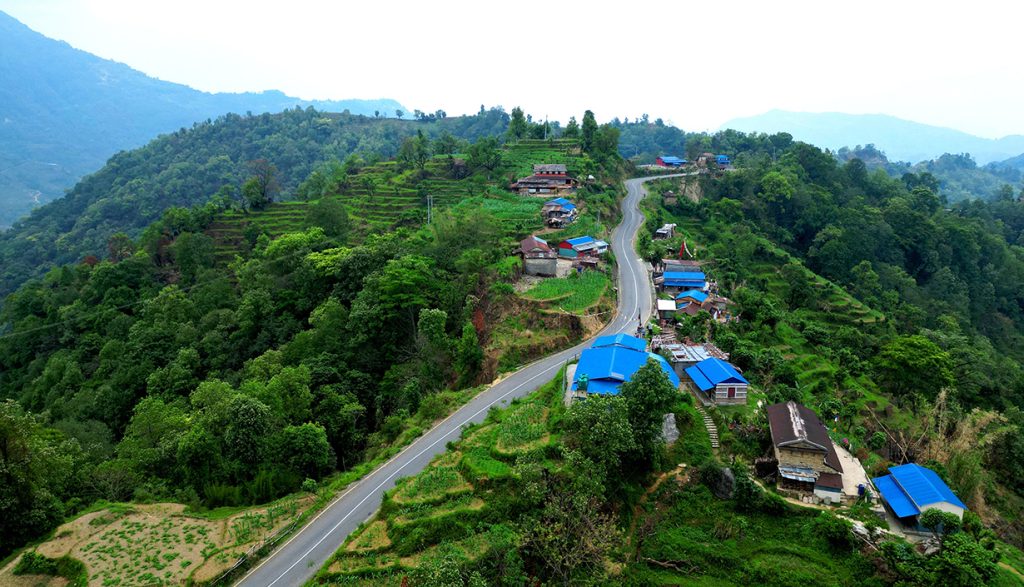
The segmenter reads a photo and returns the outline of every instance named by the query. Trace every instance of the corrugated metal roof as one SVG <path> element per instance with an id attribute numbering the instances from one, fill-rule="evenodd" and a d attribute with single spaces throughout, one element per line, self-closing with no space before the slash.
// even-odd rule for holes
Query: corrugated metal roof
<path id="1" fill-rule="evenodd" d="M 699 369 L 695 365 L 685 369 L 686 373 L 698 388 L 702 391 L 707 392 L 715 387 Z"/>
<path id="2" fill-rule="evenodd" d="M 572 205 L 571 201 L 563 197 L 560 197 L 549 201 L 544 204 L 547 205 L 561 205 L 563 206 L 568 205 Z"/>
<path id="3" fill-rule="evenodd" d="M 872 480 L 882 497 L 892 510 L 897 517 L 901 518 L 918 515 L 920 511 L 903 491 L 898 486 L 892 475 L 886 475 Z"/>
<path id="4" fill-rule="evenodd" d="M 916 505 L 921 508 L 934 503 L 947 502 L 962 508 L 967 509 L 964 503 L 957 497 L 940 477 L 934 471 L 913 463 L 892 467 L 890 467 L 889 472 L 899 486 Z"/>
<path id="5" fill-rule="evenodd" d="M 838 472 L 843 472 L 842 466 L 828 433 L 815 412 L 804 406 L 791 401 L 767 406 L 765 410 L 768 417 L 771 436 L 774 444 L 778 446 L 785 446 L 805 442 L 818 446 L 824 451 L 823 462 Z"/>
<path id="6" fill-rule="evenodd" d="M 671 300 L 657 299 L 657 311 L 674 311 L 677 309 L 675 300 Z"/>
<path id="7" fill-rule="evenodd" d="M 571 239 L 567 239 L 566 242 L 575 247 L 584 244 L 589 243 L 594 241 L 594 238 L 590 236 L 582 236 Z"/>
<path id="8" fill-rule="evenodd" d="M 675 156 L 661 156 L 660 159 L 665 163 L 674 163 L 681 164 L 685 162 L 685 159 L 680 158 Z"/>
<path id="9" fill-rule="evenodd" d="M 699 303 L 703 303 L 707 298 L 708 294 L 696 289 L 693 289 L 682 292 L 674 297 L 678 300 L 685 298 L 691 298 Z"/>
<path id="10" fill-rule="evenodd" d="M 657 361 L 674 386 L 678 387 L 679 379 L 666 360 L 659 355 L 619 346 L 586 349 L 581 354 L 572 385 L 572 390 L 577 390 L 579 380 L 582 375 L 586 374 L 588 378 L 588 393 L 609 394 L 618 394 L 620 384 L 625 382 L 650 359 Z"/>
<path id="11" fill-rule="evenodd" d="M 590 348 L 599 348 L 615 346 L 632 349 L 637 351 L 646 352 L 647 344 L 644 339 L 622 333 L 614 335 L 607 335 L 596 338 Z"/>
<path id="12" fill-rule="evenodd" d="M 665 279 L 690 280 L 699 281 L 703 281 L 706 279 L 706 275 L 702 272 L 683 271 L 681 272 L 674 271 L 664 272 Z"/>
<path id="13" fill-rule="evenodd" d="M 699 362 L 693 367 L 699 369 L 707 380 L 716 385 L 723 383 L 727 383 L 750 384 L 730 363 L 714 357 Z"/>

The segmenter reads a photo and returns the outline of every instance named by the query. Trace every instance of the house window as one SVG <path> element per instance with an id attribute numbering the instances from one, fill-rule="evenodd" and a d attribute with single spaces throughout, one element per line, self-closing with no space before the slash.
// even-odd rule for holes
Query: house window
<path id="1" fill-rule="evenodd" d="M 736 396 L 736 388 L 734 387 L 729 387 L 728 390 L 728 398 L 735 398 Z"/>

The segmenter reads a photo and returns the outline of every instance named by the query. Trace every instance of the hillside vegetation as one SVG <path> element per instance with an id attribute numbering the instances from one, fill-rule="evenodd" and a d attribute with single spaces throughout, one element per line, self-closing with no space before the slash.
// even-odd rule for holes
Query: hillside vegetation
<path id="1" fill-rule="evenodd" d="M 0 515 L 5 521 L 0 548 L 5 553 L 37 537 L 96 500 L 176 501 L 196 509 L 264 503 L 295 491 L 347 483 L 355 472 L 362 474 L 468 398 L 498 371 L 579 340 L 584 330 L 575 316 L 543 316 L 541 304 L 517 298 L 507 302 L 517 271 L 508 261 L 517 241 L 539 223 L 539 199 L 507 193 L 505 179 L 536 163 L 565 162 L 577 173 L 596 176 L 574 196 L 586 210 L 580 222 L 596 228 L 595 213 L 612 219 L 625 168 L 615 152 L 614 129 L 594 127 L 591 135 L 541 143 L 522 138 L 503 148 L 493 136 L 468 144 L 416 133 L 400 142 L 396 161 L 373 163 L 355 157 L 313 168 L 295 189 L 299 201 L 274 205 L 256 176 L 244 182 L 245 204 L 220 199 L 191 208 L 169 208 L 135 240 L 122 233 L 111 239 L 104 259 L 58 267 L 9 295 L 0 315 L 0 397 L 16 399 L 0 403 L 3 443 L 21 451 L 4 459 L 10 482 L 4 484 Z M 421 200 L 413 200 L 395 215 L 382 215 L 374 200 L 378 193 L 437 195 L 432 222 L 426 225 Z M 526 320 L 554 334 L 534 344 L 521 336 L 513 345 L 497 334 L 505 320 Z M 271 120 L 303 126 L 313 111 L 293 111 Z M 241 242 L 232 227 L 243 224 Z M 302 210 L 291 218 L 277 211 Z"/>
<path id="2" fill-rule="evenodd" d="M 119 151 L 136 148 L 163 134 L 229 113 L 245 114 L 282 111 L 290 108 L 311 106 L 324 111 L 372 116 L 377 112 L 392 117 L 405 108 L 394 100 L 303 101 L 273 90 L 260 93 L 205 93 L 180 84 L 154 79 L 123 64 L 98 57 L 37 33 L 0 11 L 0 76 L 5 82 L 0 88 L 0 103 L 4 107 L 3 132 L 0 139 L 0 230 L 8 227 L 33 208 L 58 198 L 82 177 L 101 168 L 106 160 Z"/>

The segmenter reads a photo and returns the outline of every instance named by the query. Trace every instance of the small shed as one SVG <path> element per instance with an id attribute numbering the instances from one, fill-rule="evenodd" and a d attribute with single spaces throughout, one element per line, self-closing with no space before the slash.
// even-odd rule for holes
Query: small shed
<path id="1" fill-rule="evenodd" d="M 673 238 L 675 234 L 674 230 L 677 225 L 675 224 L 664 224 L 661 228 L 657 229 L 653 237 L 654 240 L 662 240 L 669 239 Z"/>
<path id="2" fill-rule="evenodd" d="M 741 404 L 746 403 L 749 383 L 729 362 L 713 357 L 709 357 L 684 370 L 696 388 L 716 404 Z"/>

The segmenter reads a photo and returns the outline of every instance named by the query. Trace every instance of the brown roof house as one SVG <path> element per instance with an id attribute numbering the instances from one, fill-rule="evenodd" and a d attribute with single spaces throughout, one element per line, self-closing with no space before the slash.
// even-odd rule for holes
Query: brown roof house
<path id="1" fill-rule="evenodd" d="M 534 236 L 530 236 L 520 242 L 519 251 L 523 258 L 523 269 L 526 274 L 549 277 L 557 274 L 557 254 L 544 239 Z"/>
<path id="2" fill-rule="evenodd" d="M 840 503 L 843 497 L 843 469 L 832 441 L 823 425 L 814 411 L 802 405 L 792 401 L 768 406 L 766 410 L 768 417 L 775 458 L 778 463 L 779 487 L 812 493 L 823 501 L 835 504 Z"/>
<path id="3" fill-rule="evenodd" d="M 522 195 L 533 195 L 566 194 L 574 192 L 578 182 L 568 175 L 567 167 L 563 164 L 543 164 L 533 166 L 533 175 L 520 179 L 509 186 L 512 191 L 516 191 Z"/>

